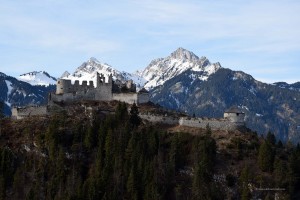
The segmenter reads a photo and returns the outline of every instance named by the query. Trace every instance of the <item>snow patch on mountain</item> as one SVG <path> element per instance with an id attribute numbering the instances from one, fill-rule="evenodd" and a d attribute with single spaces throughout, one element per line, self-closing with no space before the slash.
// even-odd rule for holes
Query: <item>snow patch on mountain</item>
<path id="1" fill-rule="evenodd" d="M 16 78 L 21 81 L 26 82 L 32 85 L 40 85 L 49 86 L 51 84 L 56 84 L 56 78 L 53 77 L 48 74 L 47 72 L 43 71 L 33 71 L 35 72 L 31 72 L 24 74 L 20 75 L 20 76 Z"/>
<path id="2" fill-rule="evenodd" d="M 7 87 L 7 91 L 8 89 L 7 93 L 7 97 L 5 102 L 8 106 L 12 106 L 11 105 L 9 102 L 9 96 L 11 93 L 13 89 L 12 83 L 10 81 L 6 80 L 5 80 Z"/>

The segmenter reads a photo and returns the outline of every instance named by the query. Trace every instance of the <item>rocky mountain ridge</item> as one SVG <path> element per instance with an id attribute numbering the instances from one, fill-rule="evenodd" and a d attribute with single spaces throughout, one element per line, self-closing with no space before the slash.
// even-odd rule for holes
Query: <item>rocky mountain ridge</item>
<path id="1" fill-rule="evenodd" d="M 188 70 L 196 72 L 201 72 L 197 78 L 203 80 L 207 80 L 209 76 L 219 70 L 221 67 L 220 63 L 212 63 L 205 57 L 200 58 L 193 53 L 183 48 L 179 48 L 169 56 L 165 58 L 161 58 L 153 60 L 144 70 L 139 73 L 140 76 L 144 77 L 147 81 L 144 87 L 148 89 L 151 89 L 157 86 L 163 85 L 166 81 L 171 79 L 176 76 Z"/>

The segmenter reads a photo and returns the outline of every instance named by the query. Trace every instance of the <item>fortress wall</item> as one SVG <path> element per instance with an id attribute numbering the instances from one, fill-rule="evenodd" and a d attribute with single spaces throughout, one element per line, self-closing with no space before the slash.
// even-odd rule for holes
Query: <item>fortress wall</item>
<path id="1" fill-rule="evenodd" d="M 105 84 L 101 84 L 96 87 L 98 88 L 91 90 L 95 92 L 95 95 L 94 100 L 107 101 L 111 101 L 113 98 L 112 89 L 112 85 L 108 83 L 103 83 Z"/>
<path id="2" fill-rule="evenodd" d="M 165 124 L 174 125 L 178 124 L 178 118 L 174 117 L 166 116 L 155 115 L 145 114 L 140 114 L 139 116 L 143 119 L 149 121 L 153 123 L 160 123 Z"/>
<path id="3" fill-rule="evenodd" d="M 24 117 L 33 116 L 39 116 L 46 115 L 48 114 L 48 110 L 47 106 L 27 106 L 29 107 L 19 108 L 13 108 L 12 111 L 12 117 L 16 119 L 23 119 Z"/>
<path id="4" fill-rule="evenodd" d="M 113 100 L 122 101 L 130 104 L 137 103 L 138 103 L 138 98 L 137 93 L 113 93 Z"/>
<path id="5" fill-rule="evenodd" d="M 179 125 L 193 127 L 202 128 L 206 128 L 206 127 L 208 123 L 212 130 L 235 130 L 239 125 L 243 125 L 242 124 L 231 122 L 227 120 L 222 119 L 218 120 L 197 118 L 190 118 L 192 119 L 184 118 L 180 118 L 179 121 Z"/>
<path id="6" fill-rule="evenodd" d="M 139 104 L 148 103 L 150 101 L 149 96 L 149 94 L 147 93 L 138 93 L 137 98 L 137 103 Z"/>

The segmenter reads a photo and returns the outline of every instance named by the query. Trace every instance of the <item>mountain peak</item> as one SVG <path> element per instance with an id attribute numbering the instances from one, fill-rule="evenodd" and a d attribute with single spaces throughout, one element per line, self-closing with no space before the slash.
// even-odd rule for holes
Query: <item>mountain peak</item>
<path id="1" fill-rule="evenodd" d="M 171 52 L 171 57 L 176 58 L 174 59 L 185 60 L 192 60 L 190 61 L 194 60 L 193 61 L 199 60 L 199 57 L 197 56 L 192 52 L 185 49 L 181 47 L 180 46 L 177 50 L 172 53 Z"/>
<path id="2" fill-rule="evenodd" d="M 88 61 L 89 62 L 94 62 L 100 64 L 100 63 L 95 57 L 91 57 Z"/>
<path id="3" fill-rule="evenodd" d="M 32 72 L 26 73 L 19 76 L 17 79 L 21 81 L 26 82 L 32 85 L 43 85 L 48 86 L 50 84 L 55 84 L 56 82 L 56 78 L 53 77 L 48 74 L 47 72 L 43 71 L 34 71 Z"/>

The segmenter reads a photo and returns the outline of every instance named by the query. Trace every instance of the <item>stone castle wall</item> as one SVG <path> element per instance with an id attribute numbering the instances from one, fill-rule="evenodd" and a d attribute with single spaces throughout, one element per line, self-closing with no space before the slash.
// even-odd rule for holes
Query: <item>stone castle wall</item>
<path id="1" fill-rule="evenodd" d="M 26 117 L 33 116 L 43 116 L 48 114 L 48 107 L 46 106 L 29 106 L 25 107 L 13 107 L 12 110 L 12 118 L 17 119 L 22 119 Z"/>
<path id="2" fill-rule="evenodd" d="M 143 119 L 153 123 L 167 124 L 172 125 L 178 125 L 179 123 L 179 119 L 176 117 L 164 116 L 160 115 L 144 114 L 140 114 L 139 116 Z"/>
<path id="3" fill-rule="evenodd" d="M 109 101 L 114 100 L 122 101 L 131 104 L 136 103 L 138 104 L 143 103 L 147 103 L 149 100 L 149 93 L 137 93 L 133 92 L 123 93 L 113 93 L 113 85 L 112 76 L 110 75 L 106 84 L 105 77 L 101 74 L 97 74 L 96 87 L 94 87 L 93 81 L 89 81 L 89 84 L 87 84 L 87 81 L 83 81 L 81 85 L 77 79 L 73 85 L 70 80 L 60 79 L 57 82 L 57 86 L 56 93 L 49 96 L 49 102 L 50 106 L 53 102 L 71 102 L 83 100 Z M 126 86 L 130 89 L 134 88 L 135 91 L 135 86 L 132 81 L 128 81 Z"/>
<path id="4" fill-rule="evenodd" d="M 232 122 L 228 119 L 214 119 L 196 118 L 183 118 L 183 117 L 179 119 L 179 125 L 184 126 L 194 127 L 199 128 L 206 128 L 207 124 L 208 125 L 210 126 L 212 130 L 234 130 L 238 128 L 236 127 L 242 126 L 245 124 L 243 123 L 238 123 Z"/>
<path id="5" fill-rule="evenodd" d="M 150 101 L 148 93 L 113 93 L 112 95 L 112 99 L 115 100 L 119 101 L 123 101 L 130 104 L 136 103 L 137 104 L 141 104 L 146 103 Z"/>
<path id="6" fill-rule="evenodd" d="M 219 119 L 199 118 L 178 117 L 176 117 L 159 115 L 147 114 L 140 114 L 140 117 L 144 120 L 146 120 L 153 123 L 159 123 L 172 125 L 176 125 L 192 127 L 199 128 L 204 128 L 208 125 L 210 126 L 212 130 L 235 130 L 239 127 L 245 125 L 244 122 L 240 123 L 233 122 L 228 119 Z"/>

